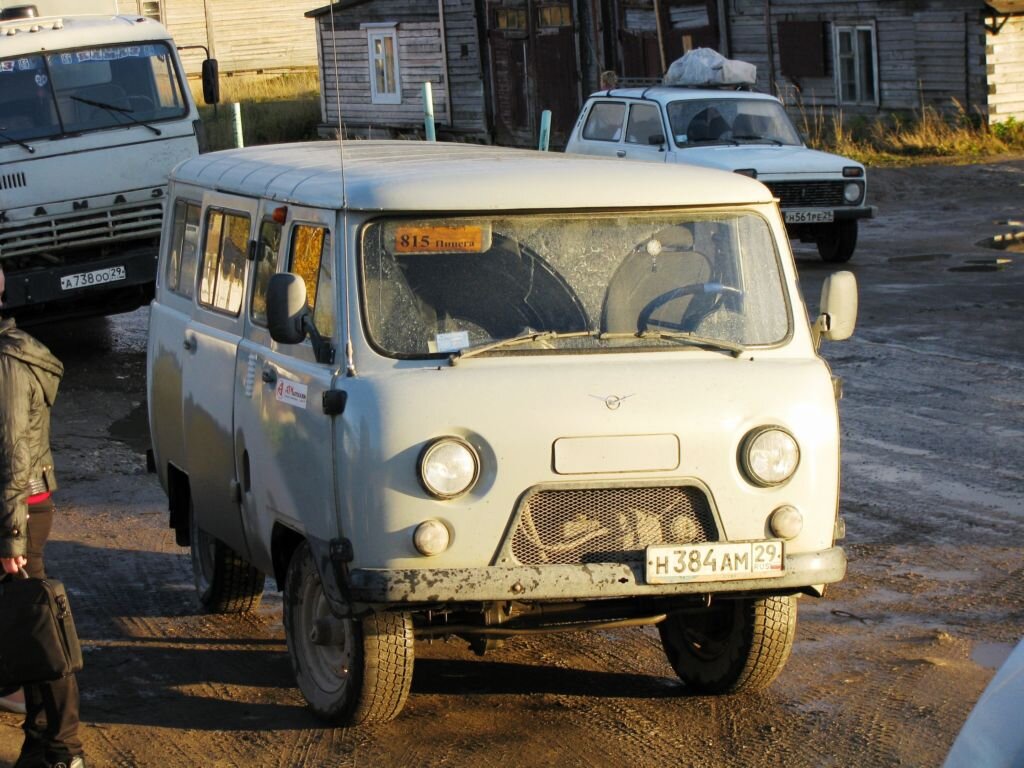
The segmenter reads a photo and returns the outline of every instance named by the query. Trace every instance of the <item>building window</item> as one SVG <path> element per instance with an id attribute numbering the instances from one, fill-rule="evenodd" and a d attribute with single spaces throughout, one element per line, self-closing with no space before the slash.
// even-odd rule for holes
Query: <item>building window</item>
<path id="1" fill-rule="evenodd" d="M 526 11 L 522 9 L 497 8 L 494 12 L 494 23 L 495 29 L 507 31 L 526 31 L 527 27 L 527 22 Z"/>
<path id="2" fill-rule="evenodd" d="M 874 26 L 835 26 L 833 39 L 835 60 L 836 86 L 839 104 L 878 104 L 878 93 L 875 30 Z"/>
<path id="3" fill-rule="evenodd" d="M 146 17 L 162 23 L 163 19 L 161 4 L 161 0 L 140 0 L 138 3 L 138 10 L 139 14 Z"/>
<path id="4" fill-rule="evenodd" d="M 376 104 L 401 104 L 401 84 L 399 62 L 398 35 L 395 25 L 390 23 L 385 25 L 364 25 L 368 36 L 371 101 Z"/>
<path id="5" fill-rule="evenodd" d="M 542 28 L 572 27 L 572 19 L 570 5 L 560 5 L 542 6 L 538 8 L 538 26 Z"/>

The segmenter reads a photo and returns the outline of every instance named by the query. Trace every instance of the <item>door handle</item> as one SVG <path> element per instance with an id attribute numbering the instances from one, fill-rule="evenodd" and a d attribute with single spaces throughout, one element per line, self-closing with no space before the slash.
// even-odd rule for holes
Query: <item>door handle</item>
<path id="1" fill-rule="evenodd" d="M 186 335 L 183 340 L 183 348 L 187 351 L 194 351 L 196 348 L 196 340 L 194 336 L 190 335 Z"/>
<path id="2" fill-rule="evenodd" d="M 272 368 L 268 367 L 264 367 L 262 371 L 261 376 L 262 381 L 268 384 L 272 384 L 276 383 L 277 379 L 277 375 L 276 371 Z"/>
<path id="3" fill-rule="evenodd" d="M 626 151 L 624 150 L 617 150 L 616 152 L 616 156 L 620 158 L 622 158 L 626 156 Z"/>

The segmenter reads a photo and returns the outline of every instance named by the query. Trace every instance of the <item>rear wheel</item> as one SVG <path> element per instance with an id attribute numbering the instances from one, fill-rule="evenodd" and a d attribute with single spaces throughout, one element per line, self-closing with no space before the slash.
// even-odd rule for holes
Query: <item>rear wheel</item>
<path id="1" fill-rule="evenodd" d="M 289 564 L 284 591 L 284 623 L 288 648 L 297 683 L 310 708 L 320 717 L 345 726 L 386 722 L 395 719 L 405 705 L 411 685 L 414 660 L 414 635 L 411 615 L 406 613 L 372 613 L 359 619 L 338 619 L 332 614 L 308 543 L 303 542 L 295 551 Z"/>
<path id="2" fill-rule="evenodd" d="M 856 219 L 847 219 L 819 226 L 817 241 L 818 252 L 823 261 L 830 263 L 842 263 L 848 261 L 852 256 L 856 248 L 858 232 L 858 224 Z"/>
<path id="3" fill-rule="evenodd" d="M 245 613 L 253 610 L 260 604 L 265 584 L 265 575 L 238 555 L 231 547 L 200 528 L 190 503 L 189 516 L 190 550 L 194 581 L 199 600 L 204 609 L 213 613 Z"/>
<path id="4" fill-rule="evenodd" d="M 781 671 L 789 657 L 796 631 L 797 608 L 796 598 L 791 596 L 754 599 L 722 600 L 702 611 L 672 614 L 658 625 L 661 641 L 669 661 L 682 681 L 696 692 L 704 694 L 721 694 L 759 691 L 767 687 Z"/>

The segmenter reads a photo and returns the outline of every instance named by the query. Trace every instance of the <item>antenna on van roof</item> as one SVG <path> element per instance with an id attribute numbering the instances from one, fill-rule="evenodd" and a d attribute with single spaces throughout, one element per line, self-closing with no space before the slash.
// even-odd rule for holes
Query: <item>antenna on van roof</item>
<path id="1" fill-rule="evenodd" d="M 351 377 L 356 375 L 351 332 L 352 322 L 350 303 L 350 288 L 351 284 L 348 245 L 348 226 L 347 189 L 345 175 L 343 127 L 342 120 L 340 76 L 337 51 L 338 47 L 335 24 L 335 4 L 332 0 L 329 7 L 331 28 L 332 48 L 336 93 L 337 138 L 338 144 L 341 188 L 342 224 L 340 235 L 344 279 L 342 289 L 342 296 L 344 313 L 345 345 L 344 349 L 346 376 Z M 326 75 L 323 86 L 326 90 Z"/>

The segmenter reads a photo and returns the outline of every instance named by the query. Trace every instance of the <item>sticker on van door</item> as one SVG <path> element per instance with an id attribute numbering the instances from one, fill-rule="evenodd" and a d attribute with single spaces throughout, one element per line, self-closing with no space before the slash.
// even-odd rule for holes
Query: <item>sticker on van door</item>
<path id="1" fill-rule="evenodd" d="M 285 379 L 279 379 L 276 389 L 276 400 L 293 406 L 305 409 L 307 400 L 307 385 L 298 382 Z"/>

